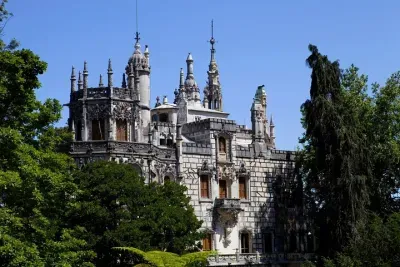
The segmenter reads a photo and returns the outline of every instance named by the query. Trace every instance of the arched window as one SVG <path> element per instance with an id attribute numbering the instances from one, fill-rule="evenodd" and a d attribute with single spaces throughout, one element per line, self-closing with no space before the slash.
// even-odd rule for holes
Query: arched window
<path id="1" fill-rule="evenodd" d="M 240 242 L 241 248 L 241 253 L 250 253 L 250 233 L 246 232 L 242 232 L 240 237 L 241 243 Z"/>
<path id="2" fill-rule="evenodd" d="M 164 179 L 164 183 L 172 181 L 171 180 L 169 176 L 165 176 Z"/>
<path id="3" fill-rule="evenodd" d="M 162 122 L 168 122 L 168 113 L 163 113 L 159 115 L 159 121 Z"/>
<path id="4" fill-rule="evenodd" d="M 155 113 L 152 117 L 152 121 L 154 122 L 158 121 L 158 115 L 156 114 Z"/>
<path id="5" fill-rule="evenodd" d="M 167 147 L 172 147 L 173 145 L 173 141 L 172 137 L 168 137 L 167 142 Z"/>
<path id="6" fill-rule="evenodd" d="M 226 153 L 226 141 L 224 137 L 219 137 L 219 152 L 222 153 Z"/>
<path id="7" fill-rule="evenodd" d="M 100 119 L 96 120 L 92 120 L 92 140 L 105 140 L 105 124 L 103 119 Z"/>

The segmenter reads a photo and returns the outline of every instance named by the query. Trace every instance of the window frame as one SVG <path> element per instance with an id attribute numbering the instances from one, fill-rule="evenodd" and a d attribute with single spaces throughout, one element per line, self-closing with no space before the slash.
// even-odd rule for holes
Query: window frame
<path id="1" fill-rule="evenodd" d="M 116 127 L 116 141 L 129 141 L 128 134 L 128 123 L 126 119 L 116 119 L 115 123 Z M 120 135 L 121 132 L 119 131 L 121 124 L 119 123 L 122 123 L 125 129 L 124 130 L 125 134 L 124 132 L 125 139 L 124 137 L 125 140 L 120 139 L 121 136 Z"/>
<path id="2" fill-rule="evenodd" d="M 212 199 L 211 195 L 211 182 L 210 175 L 206 174 L 200 174 L 199 181 L 200 186 L 199 187 L 199 195 L 200 199 L 208 199 L 206 200 Z M 203 178 L 207 179 L 206 180 L 207 188 L 207 197 L 203 197 Z"/>
<path id="3" fill-rule="evenodd" d="M 105 121 L 104 119 L 92 119 L 91 122 L 91 140 L 94 141 L 102 141 L 106 140 L 105 131 L 106 128 Z M 93 130 L 96 129 L 92 126 L 97 125 L 95 126 L 99 125 L 100 123 L 99 134 L 99 139 L 97 139 L 97 137 L 95 133 L 98 133 Z M 103 129 L 100 129 L 101 128 Z"/>
<path id="4" fill-rule="evenodd" d="M 202 239 L 202 251 L 212 251 L 213 249 L 213 234 L 210 232 L 205 233 L 206 236 Z M 209 249 L 205 249 L 205 241 L 206 239 L 208 244 L 209 242 Z"/>
<path id="5" fill-rule="evenodd" d="M 239 236 L 240 248 L 240 252 L 241 254 L 245 254 L 252 253 L 252 234 L 251 232 L 246 230 L 241 230 Z M 247 249 L 245 248 L 243 248 L 243 238 L 246 234 L 247 238 Z M 244 252 L 244 250 L 247 250 L 247 252 Z"/>

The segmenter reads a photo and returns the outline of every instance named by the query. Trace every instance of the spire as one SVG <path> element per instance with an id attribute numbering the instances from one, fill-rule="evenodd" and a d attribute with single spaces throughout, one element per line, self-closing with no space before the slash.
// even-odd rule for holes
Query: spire
<path id="1" fill-rule="evenodd" d="M 103 82 L 103 78 L 101 74 L 100 73 L 99 82 L 99 87 L 103 87 L 104 86 Z"/>
<path id="2" fill-rule="evenodd" d="M 112 88 L 113 86 L 113 79 L 112 74 L 113 76 L 112 64 L 111 59 L 109 59 L 108 64 L 107 75 L 108 73 L 108 88 Z"/>
<path id="3" fill-rule="evenodd" d="M 71 82 L 71 93 L 72 93 L 76 91 L 75 84 L 76 78 L 75 73 L 75 69 L 72 65 L 71 78 L 70 77 Z"/>
<path id="4" fill-rule="evenodd" d="M 83 79 L 83 88 L 86 89 L 87 89 L 88 85 L 88 74 L 87 63 L 88 62 L 84 61 Z"/>
<path id="5" fill-rule="evenodd" d="M 180 70 L 180 79 L 179 88 L 182 89 L 184 88 L 184 72 L 182 67 Z"/>
<path id="6" fill-rule="evenodd" d="M 123 73 L 122 78 L 122 83 L 121 87 L 123 88 L 127 88 L 126 79 L 125 73 Z"/>
<path id="7" fill-rule="evenodd" d="M 193 58 L 191 54 L 192 53 L 189 53 L 187 59 L 186 58 L 187 68 L 187 78 L 185 79 L 194 78 L 193 69 Z"/>
<path id="8" fill-rule="evenodd" d="M 214 33 L 213 20 L 211 22 L 211 38 L 209 42 L 210 42 L 211 46 L 211 62 L 214 62 L 215 60 L 215 50 L 214 46 L 215 42 L 216 42 L 214 38 L 214 34 L 212 33 Z"/>
<path id="9" fill-rule="evenodd" d="M 272 143 L 275 147 L 275 132 L 274 130 L 275 126 L 273 121 L 273 117 L 271 113 L 270 122 L 270 128 L 269 126 L 270 138 Z"/>
<path id="10" fill-rule="evenodd" d="M 82 90 L 83 84 L 82 80 L 82 76 L 81 71 L 79 71 L 78 78 L 78 90 Z"/>

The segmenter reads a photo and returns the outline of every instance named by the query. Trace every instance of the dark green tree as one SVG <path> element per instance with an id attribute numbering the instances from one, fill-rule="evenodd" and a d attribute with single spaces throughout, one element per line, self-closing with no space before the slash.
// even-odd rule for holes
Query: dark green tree
<path id="1" fill-rule="evenodd" d="M 341 251 L 355 232 L 356 224 L 365 217 L 366 208 L 368 200 L 367 182 L 371 175 L 371 165 L 368 147 L 368 139 L 366 130 L 361 120 L 362 116 L 354 102 L 359 100 L 360 96 L 363 92 L 363 88 L 357 92 L 356 88 L 350 90 L 342 84 L 343 76 L 337 61 L 331 62 L 328 57 L 319 53 L 318 48 L 310 44 L 309 49 L 311 53 L 306 62 L 312 70 L 311 77 L 310 99 L 305 102 L 302 106 L 303 117 L 302 121 L 305 132 L 300 141 L 303 145 L 303 149 L 299 154 L 300 175 L 304 178 L 307 201 L 307 207 L 319 231 L 320 245 L 320 252 L 324 255 L 331 255 L 337 251 Z M 353 98 L 345 97 L 350 94 L 356 94 Z"/>
<path id="2" fill-rule="evenodd" d="M 86 228 L 87 232 L 85 238 L 95 250 L 97 254 L 96 266 L 111 266 L 115 260 L 111 250 L 112 247 L 135 247 L 146 251 L 152 249 L 180 253 L 184 252 L 186 248 L 193 246 L 202 237 L 198 231 L 201 225 L 195 216 L 193 208 L 189 204 L 189 199 L 184 192 L 186 188 L 176 183 L 168 182 L 164 185 L 153 183 L 146 185 L 143 179 L 139 177 L 134 168 L 130 165 L 104 161 L 99 161 L 87 165 L 75 174 L 75 178 L 82 192 L 77 197 L 77 203 L 75 211 L 69 215 L 72 224 L 80 224 Z"/>

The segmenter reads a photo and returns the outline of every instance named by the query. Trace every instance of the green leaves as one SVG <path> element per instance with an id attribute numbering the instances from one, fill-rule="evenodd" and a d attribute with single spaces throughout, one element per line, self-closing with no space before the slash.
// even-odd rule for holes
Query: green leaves
<path id="1" fill-rule="evenodd" d="M 85 166 L 82 170 L 75 172 L 75 178 L 81 190 L 77 196 L 75 210 L 69 214 L 70 224 L 79 224 L 87 229 L 86 239 L 97 252 L 97 266 L 108 266 L 115 260 L 110 250 L 112 247 L 123 246 L 131 246 L 146 250 L 157 249 L 170 252 L 183 253 L 188 247 L 192 247 L 201 238 L 201 234 L 197 231 L 201 225 L 194 213 L 193 209 L 189 204 L 189 199 L 185 193 L 186 188 L 173 182 L 162 185 L 154 183 L 146 185 L 141 177 L 140 178 L 132 166 L 113 162 L 99 161 Z"/>

